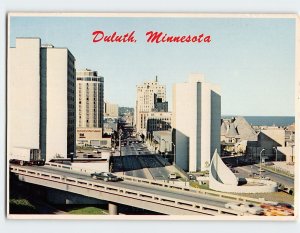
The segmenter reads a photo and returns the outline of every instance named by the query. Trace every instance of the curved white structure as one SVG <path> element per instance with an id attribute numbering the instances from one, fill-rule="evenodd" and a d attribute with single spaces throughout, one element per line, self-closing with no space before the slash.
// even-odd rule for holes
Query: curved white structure
<path id="1" fill-rule="evenodd" d="M 246 185 L 238 186 L 238 179 L 231 170 L 227 167 L 218 154 L 216 149 L 215 151 L 210 165 L 209 184 L 209 188 L 215 190 L 224 192 L 245 193 L 258 193 L 277 192 L 277 183 L 272 181 L 265 180 L 249 179 L 245 179 L 247 183 L 252 185 Z"/>

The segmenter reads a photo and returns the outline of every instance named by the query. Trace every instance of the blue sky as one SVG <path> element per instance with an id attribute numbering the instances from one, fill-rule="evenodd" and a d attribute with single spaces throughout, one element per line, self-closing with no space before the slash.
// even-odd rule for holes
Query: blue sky
<path id="1" fill-rule="evenodd" d="M 185 82 L 190 73 L 203 73 L 207 81 L 220 85 L 222 93 L 222 114 L 279 116 L 294 115 L 295 51 L 295 19 L 270 19 L 190 18 L 113 18 L 95 17 L 91 18 L 77 17 L 11 17 L 10 26 L 10 47 L 15 46 L 15 37 L 40 37 L 43 43 L 50 43 L 57 47 L 68 47 L 76 59 L 76 69 L 89 68 L 95 70 L 105 78 L 105 99 L 123 106 L 134 106 L 136 94 L 136 85 L 148 80 L 154 80 L 156 75 L 161 83 L 167 85 L 167 97 L 171 108 L 172 98 L 172 87 L 174 83 Z M 150 30 L 161 31 L 170 35 L 197 35 L 203 33 L 211 36 L 212 41 L 208 44 L 147 44 L 145 33 Z M 92 33 L 96 30 L 102 30 L 108 35 L 115 31 L 121 34 L 133 31 L 138 42 L 134 44 L 126 43 L 122 44 L 110 43 L 92 43 Z"/>

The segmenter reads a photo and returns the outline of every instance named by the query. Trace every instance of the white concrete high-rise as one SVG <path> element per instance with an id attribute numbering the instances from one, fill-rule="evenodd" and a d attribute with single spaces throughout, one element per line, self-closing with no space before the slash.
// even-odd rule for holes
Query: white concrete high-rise
<path id="1" fill-rule="evenodd" d="M 185 170 L 191 172 L 209 169 L 209 165 L 215 149 L 220 153 L 220 133 L 221 111 L 221 102 L 220 89 L 218 86 L 205 82 L 203 76 L 199 74 L 190 75 L 188 82 L 176 84 L 173 87 L 173 111 L 172 126 L 175 131 L 175 138 L 174 142 L 176 151 L 175 163 Z"/>
<path id="2" fill-rule="evenodd" d="M 76 124 L 78 128 L 103 128 L 104 108 L 104 78 L 98 75 L 97 71 L 93 71 L 89 69 L 84 69 L 86 70 L 81 70 L 76 72 L 76 109 L 77 109 L 76 113 L 77 117 L 76 118 L 77 122 Z"/>
<path id="3" fill-rule="evenodd" d="M 148 113 L 154 111 L 156 102 L 159 98 L 160 102 L 166 102 L 166 89 L 165 85 L 163 85 L 159 84 L 157 79 L 157 77 L 155 81 L 149 81 L 145 82 L 141 85 L 137 85 L 137 92 L 136 109 L 135 113 L 136 121 L 135 120 L 137 132 L 140 133 L 146 134 L 146 130 L 147 124 L 145 113 Z"/>
<path id="4" fill-rule="evenodd" d="M 13 147 L 19 147 L 40 149 L 42 158 L 49 160 L 55 156 L 66 157 L 75 151 L 76 132 L 75 110 L 75 58 L 67 48 L 57 48 L 52 45 L 41 45 L 41 38 L 16 38 L 16 47 L 9 49 L 8 60 L 8 153 L 9 155 Z"/>

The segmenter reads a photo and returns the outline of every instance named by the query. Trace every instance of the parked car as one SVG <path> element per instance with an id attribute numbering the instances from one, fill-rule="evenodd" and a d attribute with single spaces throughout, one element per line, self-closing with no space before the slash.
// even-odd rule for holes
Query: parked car
<path id="1" fill-rule="evenodd" d="M 294 214 L 294 210 L 293 206 L 287 203 L 279 203 L 275 204 L 262 204 L 261 207 L 262 208 L 264 209 L 264 214 L 267 216 L 293 216 Z"/>
<path id="2" fill-rule="evenodd" d="M 170 173 L 168 176 L 169 179 L 176 179 L 177 178 L 177 174 L 175 173 Z"/>
<path id="3" fill-rule="evenodd" d="M 107 172 L 99 172 L 101 173 L 94 172 L 96 173 L 92 173 L 91 176 L 94 179 L 100 179 L 106 181 L 104 182 L 113 181 L 119 181 L 119 178 L 111 173 Z"/>
<path id="4" fill-rule="evenodd" d="M 227 203 L 225 204 L 225 208 L 226 208 L 238 211 L 245 213 L 248 213 L 256 215 L 262 215 L 264 212 L 264 210 L 260 207 L 250 203 L 237 203 L 231 202 L 233 203 Z"/>

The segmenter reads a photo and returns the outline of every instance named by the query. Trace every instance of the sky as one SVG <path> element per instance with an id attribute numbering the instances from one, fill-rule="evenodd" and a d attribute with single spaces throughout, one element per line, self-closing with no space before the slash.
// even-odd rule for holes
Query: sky
<path id="1" fill-rule="evenodd" d="M 204 75 L 206 81 L 219 85 L 221 89 L 221 109 L 222 115 L 267 116 L 294 116 L 295 50 L 295 19 L 239 18 L 167 18 L 85 17 L 27 17 L 15 16 L 10 18 L 10 47 L 15 47 L 15 37 L 40 37 L 43 44 L 49 43 L 57 47 L 67 47 L 76 58 L 76 70 L 88 68 L 97 71 L 105 80 L 104 94 L 105 100 L 122 106 L 135 107 L 136 85 L 141 84 L 145 81 L 154 80 L 157 74 L 160 83 L 166 85 L 170 111 L 172 106 L 172 86 L 176 83 L 182 83 L 186 81 L 191 73 L 200 73 Z M 168 43 L 152 44 L 146 43 L 146 31 L 156 31 L 166 33 L 170 35 L 198 35 L 203 33 L 211 36 L 211 42 L 195 44 L 189 43 Z M 114 32 L 120 34 L 135 31 L 136 43 L 93 43 L 92 31 L 103 30 L 107 36 Z"/>

